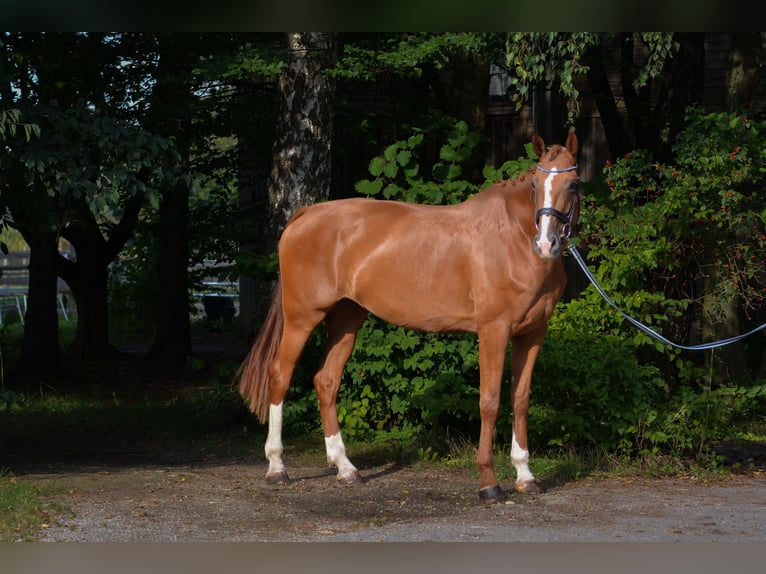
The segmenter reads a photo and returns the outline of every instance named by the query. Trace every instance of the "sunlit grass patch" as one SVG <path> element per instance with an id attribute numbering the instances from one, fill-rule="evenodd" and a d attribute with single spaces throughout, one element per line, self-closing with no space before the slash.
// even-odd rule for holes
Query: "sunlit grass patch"
<path id="1" fill-rule="evenodd" d="M 13 541 L 30 541 L 35 539 L 39 531 L 50 526 L 51 518 L 51 513 L 59 513 L 64 511 L 64 506 L 50 498 L 55 493 L 55 489 L 22 479 L 18 479 L 6 470 L 0 469 L 0 541 L 6 542 Z"/>

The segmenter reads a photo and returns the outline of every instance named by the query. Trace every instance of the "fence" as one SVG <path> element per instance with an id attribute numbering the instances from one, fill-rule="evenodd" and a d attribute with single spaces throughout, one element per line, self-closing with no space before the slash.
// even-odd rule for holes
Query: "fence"
<path id="1" fill-rule="evenodd" d="M 0 255 L 0 325 L 13 320 L 16 316 L 20 322 L 24 324 L 27 305 L 27 297 L 29 285 L 29 259 L 30 255 L 28 251 L 18 251 Z M 63 280 L 59 279 L 58 284 L 58 307 L 62 318 L 67 322 L 70 318 L 68 307 L 69 288 Z"/>
<path id="2" fill-rule="evenodd" d="M 196 315 L 204 314 L 210 321 L 221 320 L 229 323 L 239 312 L 239 282 L 220 280 L 217 275 L 223 270 L 229 269 L 230 265 L 211 259 L 205 259 L 202 263 L 194 267 L 191 271 L 202 271 L 209 274 L 202 279 L 199 289 L 191 293 Z"/>

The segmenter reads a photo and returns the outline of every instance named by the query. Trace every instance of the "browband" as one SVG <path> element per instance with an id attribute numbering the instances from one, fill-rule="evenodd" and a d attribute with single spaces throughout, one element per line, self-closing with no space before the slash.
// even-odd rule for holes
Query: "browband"
<path id="1" fill-rule="evenodd" d="M 547 173 L 562 173 L 577 170 L 579 165 L 575 165 L 567 168 L 561 169 L 547 169 L 543 168 L 536 164 L 536 169 L 542 172 Z"/>

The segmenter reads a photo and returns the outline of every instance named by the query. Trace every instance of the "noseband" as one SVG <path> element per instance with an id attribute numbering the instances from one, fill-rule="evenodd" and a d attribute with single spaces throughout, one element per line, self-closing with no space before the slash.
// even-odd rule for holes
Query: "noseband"
<path id="1" fill-rule="evenodd" d="M 570 237 L 572 229 L 572 223 L 578 204 L 579 198 L 579 194 L 576 193 L 569 214 L 565 214 L 551 207 L 543 207 L 536 211 L 535 218 L 535 225 L 537 227 L 540 216 L 545 215 L 553 216 L 562 222 L 561 235 L 567 239 Z M 536 164 L 536 169 L 544 173 L 553 173 L 555 174 L 578 170 L 577 165 L 562 169 L 546 169 Z"/>

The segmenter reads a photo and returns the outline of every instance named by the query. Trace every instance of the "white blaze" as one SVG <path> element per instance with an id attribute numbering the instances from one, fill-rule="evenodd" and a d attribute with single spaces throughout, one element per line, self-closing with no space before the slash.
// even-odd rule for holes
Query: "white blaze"
<path id="1" fill-rule="evenodd" d="M 549 228 L 553 217 L 545 214 L 540 216 L 538 224 L 538 247 L 543 255 L 548 255 L 550 252 L 550 242 L 546 239 L 549 235 Z M 544 189 L 543 208 L 549 208 L 553 207 L 553 181 L 557 173 L 549 173 L 544 182 Z"/>
<path id="2" fill-rule="evenodd" d="M 544 193 L 543 208 L 553 208 L 553 181 L 557 174 L 558 173 L 549 173 L 544 182 Z M 541 236 L 547 236 L 548 228 L 553 217 L 549 215 L 542 215 L 540 224 L 541 228 Z"/>

